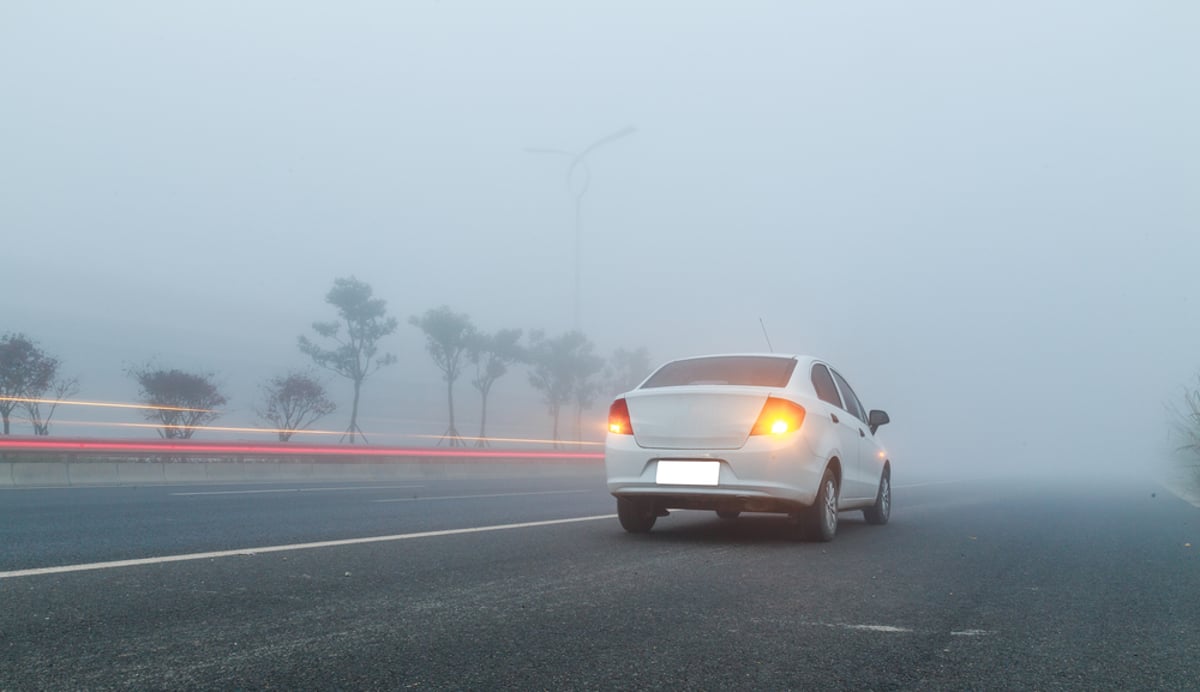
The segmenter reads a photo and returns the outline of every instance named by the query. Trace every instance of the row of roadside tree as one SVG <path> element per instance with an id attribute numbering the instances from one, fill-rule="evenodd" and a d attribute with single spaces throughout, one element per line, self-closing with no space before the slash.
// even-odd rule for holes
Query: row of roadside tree
<path id="1" fill-rule="evenodd" d="M 596 353 L 595 345 L 579 330 L 551 336 L 540 330 L 509 328 L 488 332 L 477 327 L 467 315 L 442 305 L 408 319 L 424 335 L 426 350 L 446 385 L 448 423 L 441 440 L 450 445 L 488 445 L 487 424 L 489 398 L 495 383 L 516 368 L 524 368 L 531 386 L 538 391 L 551 419 L 553 441 L 560 443 L 564 414 L 574 411 L 574 439 L 582 439 L 582 412 L 594 404 L 635 386 L 650 370 L 650 356 L 645 348 L 615 350 L 607 360 Z M 386 302 L 375 296 L 370 285 L 352 276 L 335 280 L 325 300 L 337 312 L 334 319 L 312 323 L 312 334 L 298 336 L 298 348 L 318 367 L 346 380 L 352 391 L 349 418 L 343 439 L 352 443 L 367 439 L 359 425 L 362 386 L 374 374 L 398 360 L 382 343 L 397 331 L 401 321 L 388 313 Z M 10 434 L 13 413 L 23 412 L 35 435 L 50 435 L 50 422 L 59 404 L 79 394 L 79 378 L 63 376 L 60 362 L 24 333 L 9 333 L 0 338 L 0 412 L 4 434 Z M 187 438 L 219 418 L 228 401 L 212 372 L 189 372 L 148 362 L 125 370 L 137 383 L 146 418 L 156 424 L 160 437 Z M 312 369 L 293 369 L 262 381 L 255 412 L 284 442 L 337 410 L 325 384 Z M 479 395 L 479 432 L 469 437 L 460 433 L 456 420 L 455 386 L 465 376 Z"/>

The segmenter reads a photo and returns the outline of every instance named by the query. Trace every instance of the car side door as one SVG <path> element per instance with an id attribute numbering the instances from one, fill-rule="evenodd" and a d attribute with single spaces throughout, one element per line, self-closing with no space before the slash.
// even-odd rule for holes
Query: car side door
<path id="1" fill-rule="evenodd" d="M 874 461 L 879 448 L 873 434 L 869 433 L 868 414 L 850 385 L 838 371 L 832 369 L 832 374 L 837 384 L 847 411 L 850 415 L 850 425 L 853 435 L 856 439 L 857 463 L 854 473 L 854 483 L 848 499 L 861 500 L 874 499 L 877 493 L 879 472 Z"/>
<path id="2" fill-rule="evenodd" d="M 830 417 L 835 427 L 839 444 L 839 454 L 842 470 L 842 486 L 840 492 L 841 499 L 857 497 L 861 494 L 861 481 L 859 470 L 859 434 L 856 420 L 849 412 L 846 404 L 835 383 L 831 368 L 817 361 L 812 368 L 811 375 L 814 388 L 821 401 L 831 404 Z"/>

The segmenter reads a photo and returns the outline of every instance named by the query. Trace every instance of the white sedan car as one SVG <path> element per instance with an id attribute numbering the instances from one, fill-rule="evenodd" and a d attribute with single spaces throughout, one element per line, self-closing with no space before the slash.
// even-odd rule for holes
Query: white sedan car
<path id="1" fill-rule="evenodd" d="M 707 355 L 665 363 L 635 389 L 617 398 L 610 407 L 605 456 L 608 489 L 616 497 L 620 523 L 628 532 L 645 533 L 671 508 L 715 510 L 720 517 L 734 519 L 742 512 L 788 513 L 811 539 L 830 541 L 836 532 L 839 510 L 862 510 L 869 524 L 886 524 L 891 508 L 890 462 L 875 432 L 890 419 L 883 410 L 866 411 L 845 378 L 826 363 L 808 356 L 768 354 Z"/>

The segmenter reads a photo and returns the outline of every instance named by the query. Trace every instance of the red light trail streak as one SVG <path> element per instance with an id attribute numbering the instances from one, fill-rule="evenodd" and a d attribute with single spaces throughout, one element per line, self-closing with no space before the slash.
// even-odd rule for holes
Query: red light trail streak
<path id="1" fill-rule="evenodd" d="M 277 443 L 239 443 L 167 440 L 153 440 L 147 441 L 68 438 L 49 439 L 41 438 L 0 438 L 0 452 L 82 453 L 101 454 L 158 454 L 208 456 L 301 456 L 409 457 L 484 459 L 539 459 L 596 460 L 604 458 L 602 453 L 535 450 L 451 449 L 362 445 L 324 445 Z"/>

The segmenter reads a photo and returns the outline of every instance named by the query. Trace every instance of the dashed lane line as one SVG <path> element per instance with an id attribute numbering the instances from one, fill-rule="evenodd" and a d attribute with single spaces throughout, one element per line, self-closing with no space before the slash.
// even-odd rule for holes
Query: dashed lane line
<path id="1" fill-rule="evenodd" d="M 392 498 L 372 500 L 379 503 L 424 501 L 437 500 L 451 500 L 466 499 L 511 497 L 541 495 L 565 494 L 594 493 L 598 491 L 590 488 L 580 490 L 562 490 L 540 491 L 461 495 L 433 496 L 402 498 Z"/>
<path id="2" fill-rule="evenodd" d="M 390 486 L 363 486 L 347 487 L 343 486 L 333 487 L 303 488 L 284 488 L 243 490 L 175 492 L 169 494 L 173 496 L 199 496 L 222 495 L 260 494 L 275 493 L 310 492 L 344 491 L 375 490 L 412 489 L 426 487 L 422 485 L 394 485 Z"/>
<path id="3" fill-rule="evenodd" d="M 977 481 L 988 480 L 983 478 L 964 478 L 962 479 L 957 479 L 934 481 L 916 483 L 902 484 L 895 484 L 891 487 L 895 489 L 906 489 L 931 486 L 954 484 L 967 483 Z"/>
<path id="4" fill-rule="evenodd" d="M 868 631 L 892 633 L 910 633 L 914 631 L 909 628 L 888 625 L 866 624 L 835 624 L 829 626 L 852 630 Z"/>

